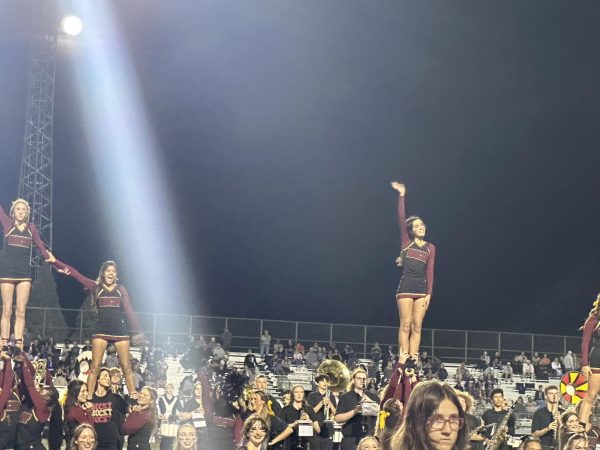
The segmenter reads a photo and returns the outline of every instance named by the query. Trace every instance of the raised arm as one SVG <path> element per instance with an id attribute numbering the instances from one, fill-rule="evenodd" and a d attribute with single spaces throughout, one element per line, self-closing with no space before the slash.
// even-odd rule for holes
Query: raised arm
<path id="1" fill-rule="evenodd" d="M 4 366 L 2 372 L 2 391 L 0 394 L 0 417 L 4 417 L 4 413 L 7 403 L 12 391 L 12 386 L 14 379 L 14 373 L 12 369 L 12 362 L 10 358 L 4 351 L 1 355 L 4 362 Z"/>
<path id="2" fill-rule="evenodd" d="M 35 381 L 33 377 L 35 370 L 32 364 L 25 355 L 23 358 L 23 368 L 22 372 L 23 380 L 33 404 L 35 413 L 39 421 L 43 422 L 47 421 L 50 416 L 50 412 L 47 406 L 45 400 L 37 390 L 35 385 Z"/>
<path id="3" fill-rule="evenodd" d="M 10 216 L 8 216 L 0 204 L 0 222 L 3 228 L 4 233 L 8 232 L 8 231 L 12 226 L 14 221 L 13 220 Z"/>
<path id="4" fill-rule="evenodd" d="M 427 295 L 431 296 L 433 288 L 434 278 L 435 257 L 436 253 L 436 249 L 434 245 L 430 243 L 429 246 L 430 250 L 430 254 L 428 260 L 426 270 L 426 283 Z"/>
<path id="5" fill-rule="evenodd" d="M 122 307 L 126 315 L 130 330 L 134 334 L 138 334 L 142 332 L 142 329 L 135 313 L 132 307 L 128 292 L 124 286 L 120 284 L 119 288 L 121 292 L 122 296 Z"/>
<path id="6" fill-rule="evenodd" d="M 399 194 L 398 199 L 398 213 L 399 225 L 401 236 L 401 249 L 405 248 L 409 245 L 411 241 L 406 223 L 406 214 L 405 203 L 404 196 L 405 198 L 406 189 L 404 185 L 400 183 L 396 182 L 392 182 L 391 185 L 394 190 L 398 191 Z"/>
<path id="7" fill-rule="evenodd" d="M 581 363 L 582 367 L 589 366 L 589 348 L 592 337 L 598 323 L 597 317 L 595 315 L 588 318 L 584 324 L 583 333 L 581 344 Z"/>

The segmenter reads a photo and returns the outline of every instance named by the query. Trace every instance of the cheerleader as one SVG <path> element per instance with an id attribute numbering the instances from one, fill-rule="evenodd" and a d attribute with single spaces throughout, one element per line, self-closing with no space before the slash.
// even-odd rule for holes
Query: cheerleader
<path id="1" fill-rule="evenodd" d="M 430 302 L 433 287 L 435 256 L 435 246 L 425 241 L 426 226 L 418 216 L 413 216 L 406 218 L 404 197 L 406 192 L 405 185 L 393 181 L 390 186 L 399 193 L 398 202 L 398 212 L 401 237 L 401 252 L 397 262 L 398 266 L 402 267 L 403 273 L 396 294 L 396 299 L 400 323 L 398 338 L 399 352 L 408 352 L 415 361 L 418 360 L 422 323 Z"/>
<path id="2" fill-rule="evenodd" d="M 137 405 L 130 407 L 130 412 L 123 423 L 121 428 L 124 435 L 129 435 L 127 450 L 139 449 L 146 450 L 151 450 L 149 441 L 157 421 L 157 414 L 156 407 L 157 395 L 155 390 L 149 387 L 143 387 L 139 393 Z"/>
<path id="3" fill-rule="evenodd" d="M 599 320 L 600 308 L 600 295 L 599 295 L 590 311 L 583 327 L 583 334 L 581 346 L 581 351 L 582 363 L 581 372 L 588 378 L 589 386 L 587 394 L 581 403 L 579 411 L 579 421 L 588 425 L 593 406 L 600 390 L 600 334 L 598 330 L 600 322 Z"/>
<path id="4" fill-rule="evenodd" d="M 94 422 L 91 411 L 93 406 L 88 400 L 88 392 L 86 384 L 80 380 L 74 379 L 68 385 L 67 395 L 64 409 L 65 421 L 64 433 L 65 441 L 69 444 L 73 441 L 74 431 L 80 424 L 88 424 L 93 426 Z"/>
<path id="5" fill-rule="evenodd" d="M 46 262 L 55 263 L 55 258 L 45 247 L 34 224 L 29 222 L 30 211 L 29 204 L 24 199 L 17 199 L 12 204 L 9 217 L 0 205 L 0 221 L 2 225 L 4 236 L 4 249 L 0 259 L 0 288 L 3 308 L 0 326 L 0 346 L 5 347 L 9 344 L 13 299 L 16 293 L 16 306 L 14 330 L 15 346 L 21 350 L 23 349 L 23 331 L 25 327 L 26 308 L 29 298 L 32 280 L 32 268 L 30 264 L 33 243 L 35 245 Z"/>
<path id="6" fill-rule="evenodd" d="M 3 368 L 0 374 L 0 384 L 1 388 L 0 395 L 0 449 L 13 448 L 15 444 L 16 432 L 21 406 L 20 396 L 17 391 L 15 381 L 15 375 L 12 369 L 12 360 L 6 352 L 1 352 L 0 357 L 3 361 Z"/>
<path id="7" fill-rule="evenodd" d="M 129 336 L 123 318 L 124 311 L 130 327 L 135 334 L 134 340 L 142 340 L 141 328 L 133 311 L 127 290 L 123 285 L 118 284 L 117 269 L 116 263 L 112 261 L 107 261 L 102 264 L 97 279 L 93 280 L 84 276 L 71 266 L 56 260 L 55 265 L 59 268 L 59 272 L 63 273 L 72 277 L 82 284 L 89 293 L 92 304 L 97 308 L 98 320 L 96 332 L 92 337 L 92 361 L 87 380 L 88 393 L 93 393 L 95 388 L 102 360 L 109 343 L 113 343 L 117 352 L 119 364 L 124 374 L 129 395 L 133 398 L 137 398 L 137 393 L 132 370 L 130 364 L 130 347 Z"/>
<path id="8" fill-rule="evenodd" d="M 46 422 L 50 421 L 50 429 L 48 439 L 50 448 L 59 448 L 62 441 L 62 427 L 60 426 L 62 411 L 58 402 L 59 396 L 58 392 L 54 386 L 37 386 L 34 377 L 36 370 L 26 357 L 20 356 L 14 360 L 22 363 L 22 386 L 26 395 L 22 405 L 17 430 L 15 450 L 46 450 L 41 439 Z M 52 380 L 46 372 L 45 380 Z"/>
<path id="9" fill-rule="evenodd" d="M 244 446 L 238 448 L 238 450 L 263 450 L 269 435 L 269 427 L 266 421 L 261 417 L 256 415 L 252 415 L 244 422 L 243 433 L 244 439 L 246 443 Z"/>
<path id="10" fill-rule="evenodd" d="M 268 442 L 268 449 L 282 449 L 287 438 L 292 435 L 294 431 L 292 427 L 288 425 L 281 419 L 273 415 L 273 411 L 269 407 L 268 403 L 269 399 L 267 394 L 262 391 L 256 391 L 249 395 L 251 408 L 254 412 L 254 415 L 261 417 L 267 425 L 268 433 L 269 437 Z"/>

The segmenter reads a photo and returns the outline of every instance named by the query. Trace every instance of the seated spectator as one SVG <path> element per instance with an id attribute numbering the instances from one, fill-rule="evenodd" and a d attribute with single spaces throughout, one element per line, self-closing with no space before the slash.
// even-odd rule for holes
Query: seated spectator
<path id="1" fill-rule="evenodd" d="M 441 381 L 445 381 L 448 377 L 448 373 L 443 363 L 441 363 L 439 368 L 436 374 L 437 374 L 437 378 Z"/>
<path id="2" fill-rule="evenodd" d="M 382 354 L 381 347 L 380 349 L 379 345 L 376 341 L 371 349 L 371 358 L 376 365 L 381 360 Z"/>
<path id="3" fill-rule="evenodd" d="M 551 364 L 552 372 L 554 376 L 562 376 L 562 369 L 561 364 L 559 360 L 559 358 L 554 358 L 553 362 Z"/>
<path id="4" fill-rule="evenodd" d="M 316 352 L 314 347 L 311 347 L 306 355 L 305 359 L 307 367 L 313 370 L 317 368 L 319 364 L 318 356 Z"/>
<path id="5" fill-rule="evenodd" d="M 512 366 L 510 362 L 507 362 L 502 371 L 502 378 L 507 381 L 512 382 L 513 378 L 513 370 Z"/>
<path id="6" fill-rule="evenodd" d="M 526 406 L 524 400 L 522 396 L 518 396 L 517 401 L 516 400 L 514 408 L 515 412 L 520 413 L 522 413 L 526 411 Z"/>
<path id="7" fill-rule="evenodd" d="M 487 352 L 488 351 L 484 351 L 480 357 L 477 367 L 480 370 L 485 370 L 490 364 L 490 357 Z"/>
<path id="8" fill-rule="evenodd" d="M 533 357 L 532 355 L 531 361 L 534 366 L 534 367 L 538 365 L 539 365 L 540 358 L 538 352 L 534 352 Z"/>
<path id="9" fill-rule="evenodd" d="M 522 372 L 522 376 L 526 379 L 532 379 L 534 374 L 534 367 L 530 360 L 526 358 L 525 358 L 523 363 Z"/>
<path id="10" fill-rule="evenodd" d="M 303 354 L 300 352 L 295 352 L 293 356 L 292 364 L 296 366 L 300 366 L 304 365 L 304 361 Z"/>

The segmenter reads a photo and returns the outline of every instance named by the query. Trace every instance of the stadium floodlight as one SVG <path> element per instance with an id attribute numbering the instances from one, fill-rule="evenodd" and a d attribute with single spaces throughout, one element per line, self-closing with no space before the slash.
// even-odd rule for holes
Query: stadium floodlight
<path id="1" fill-rule="evenodd" d="M 64 33 L 70 36 L 76 36 L 80 34 L 83 29 L 83 24 L 80 18 L 76 16 L 71 15 L 63 18 L 61 22 L 61 28 Z"/>

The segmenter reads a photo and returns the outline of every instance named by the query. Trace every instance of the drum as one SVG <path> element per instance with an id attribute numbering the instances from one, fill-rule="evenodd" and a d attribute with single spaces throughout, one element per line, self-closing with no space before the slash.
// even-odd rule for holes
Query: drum
<path id="1" fill-rule="evenodd" d="M 161 436 L 168 437 L 173 437 L 177 436 L 178 426 L 177 424 L 173 423 L 162 423 L 160 427 L 160 432 Z"/>

